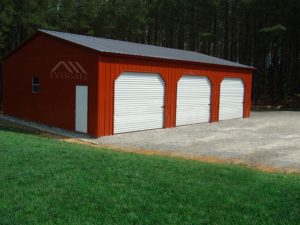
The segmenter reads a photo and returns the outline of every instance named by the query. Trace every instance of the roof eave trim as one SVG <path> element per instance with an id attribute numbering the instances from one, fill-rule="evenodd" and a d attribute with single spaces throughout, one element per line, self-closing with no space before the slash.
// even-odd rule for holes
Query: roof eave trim
<path id="1" fill-rule="evenodd" d="M 168 61 L 179 62 L 183 62 L 197 64 L 203 64 L 207 65 L 224 67 L 229 68 L 236 68 L 249 71 L 250 70 L 251 71 L 255 70 L 255 68 L 250 66 L 238 66 L 219 64 L 209 63 L 192 61 L 186 60 L 181 60 L 164 58 L 149 56 L 145 56 L 137 55 L 122 53 L 117 53 L 101 51 L 95 49 L 78 43 L 59 37 L 53 34 L 51 34 L 42 30 L 39 30 L 37 31 L 48 36 L 50 36 L 56 38 L 56 39 L 64 41 L 83 48 L 88 49 L 94 52 L 107 55 L 122 56 L 139 58 L 150 59 Z"/>
<path id="2" fill-rule="evenodd" d="M 248 71 L 252 71 L 256 69 L 257 68 L 251 67 L 243 67 L 226 65 L 220 64 L 216 64 L 201 62 L 199 62 L 184 60 L 169 59 L 156 57 L 146 56 L 141 56 L 122 53 L 116 53 L 100 51 L 74 42 L 68 40 L 48 33 L 41 30 L 38 30 L 34 35 L 26 40 L 13 50 L 5 56 L 3 57 L 2 61 L 5 61 L 14 54 L 18 51 L 24 46 L 40 34 L 42 34 L 55 39 L 71 44 L 78 47 L 83 48 L 98 54 L 115 56 L 119 56 L 135 58 L 149 59 L 173 62 L 188 63 L 212 66 L 216 66 L 226 68 L 238 69 Z"/>

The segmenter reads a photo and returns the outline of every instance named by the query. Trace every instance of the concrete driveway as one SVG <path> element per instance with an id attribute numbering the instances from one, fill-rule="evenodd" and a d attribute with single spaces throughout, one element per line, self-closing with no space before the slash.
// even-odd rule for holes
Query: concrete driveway
<path id="1" fill-rule="evenodd" d="M 191 125 L 168 129 L 153 130 L 121 134 L 113 136 L 99 138 L 94 141 L 100 144 L 111 145 L 127 149 L 146 150 L 156 150 L 164 154 L 174 154 L 189 157 L 215 157 L 221 159 L 232 161 L 237 160 L 252 165 L 271 167 L 296 170 L 300 171 L 300 112 L 253 112 L 250 119 L 240 119 L 224 121 L 217 123 L 210 123 Z"/>

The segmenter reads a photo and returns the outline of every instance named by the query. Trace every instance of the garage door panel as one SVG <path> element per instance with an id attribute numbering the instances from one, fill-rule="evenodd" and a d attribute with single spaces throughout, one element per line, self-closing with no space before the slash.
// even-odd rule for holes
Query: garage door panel
<path id="1" fill-rule="evenodd" d="M 208 106 L 209 103 L 211 103 L 204 98 L 197 98 L 196 101 L 193 99 L 189 99 L 185 98 L 185 99 L 180 100 L 182 101 L 178 107 L 180 108 L 181 107 L 185 108 L 185 106 L 194 107 L 198 107 L 199 103 L 200 100 L 203 107 Z M 194 102 L 197 105 L 193 105 Z"/>
<path id="2" fill-rule="evenodd" d="M 115 83 L 115 100 L 114 123 L 114 133 L 118 133 L 127 132 L 150 129 L 163 128 L 164 118 L 164 82 L 158 74 L 134 73 L 122 73 Z"/>
<path id="3" fill-rule="evenodd" d="M 120 117 L 130 120 L 131 119 L 133 119 L 133 122 L 135 122 L 139 120 L 142 120 L 147 119 L 147 121 L 153 120 L 157 118 L 157 115 L 155 113 L 151 113 L 147 112 L 149 113 L 145 113 L 142 115 L 137 116 L 132 113 L 131 114 L 129 113 L 126 115 L 122 114 L 124 115 L 119 114 Z M 115 121 L 115 123 L 124 123 L 125 125 L 124 121 Z M 127 123 L 131 122 L 132 121 L 127 121 Z M 136 112 L 139 113 L 140 113 L 140 111 Z M 161 113 L 163 112 L 158 112 Z"/>
<path id="4" fill-rule="evenodd" d="M 200 112 L 206 112 L 208 114 L 210 113 L 206 111 L 209 110 L 210 110 L 210 106 L 207 104 L 205 105 L 204 105 L 200 108 L 194 105 L 195 106 L 187 105 L 181 105 L 183 106 L 178 109 L 181 109 L 185 111 L 186 116 L 190 116 L 195 115 L 199 116 Z M 190 114 L 190 112 L 192 113 L 194 114 Z M 182 116 L 184 115 L 183 113 Z M 196 109 L 196 113 L 195 111 Z"/>
<path id="5" fill-rule="evenodd" d="M 116 122 L 115 125 L 126 128 L 127 127 L 131 126 L 129 125 L 133 125 L 137 127 L 138 127 L 138 123 L 143 123 L 145 119 L 146 121 L 147 119 L 147 123 L 148 127 L 150 124 L 153 129 L 152 125 L 153 125 L 157 126 L 157 122 L 155 117 L 141 117 L 139 118 L 130 118 L 135 120 L 134 121 L 130 121 L 125 124 L 126 123 L 120 122 Z M 127 120 L 127 117 L 126 118 Z"/>
<path id="6" fill-rule="evenodd" d="M 243 103 L 242 99 L 235 99 L 231 100 L 224 100 L 222 101 L 224 105 L 225 104 L 228 106 L 224 106 L 222 107 L 227 107 L 229 108 L 234 106 L 236 107 Z"/>
<path id="7" fill-rule="evenodd" d="M 118 133 L 131 132 L 141 130 L 146 130 L 144 126 L 143 126 L 140 124 L 144 121 L 139 119 L 135 122 L 129 122 L 125 124 L 123 123 L 116 123 L 115 126 L 118 126 L 118 132 L 115 133 Z M 157 121 L 151 121 L 147 120 L 147 129 L 157 129 Z"/>
<path id="8" fill-rule="evenodd" d="M 237 118 L 241 118 L 243 117 L 244 95 L 244 85 L 242 80 L 238 78 L 226 78 L 222 81 L 220 91 L 220 105 L 219 116 L 219 120 L 224 120 Z"/>
<path id="9" fill-rule="evenodd" d="M 205 110 L 210 109 L 210 107 L 207 103 L 207 105 L 203 105 L 200 110 L 199 107 L 195 106 L 192 106 L 188 104 L 185 105 L 181 105 L 183 106 L 179 107 L 186 111 L 190 110 L 190 111 L 194 110 L 198 110 L 199 112 L 202 111 L 207 111 Z M 198 113 L 195 113 L 195 115 L 198 115 Z"/>
<path id="10" fill-rule="evenodd" d="M 199 76 L 184 76 L 178 81 L 177 90 L 177 98 L 176 121 L 176 126 L 183 125 L 192 124 L 196 123 L 209 122 L 210 118 L 210 103 L 211 89 L 210 82 L 207 77 Z"/>
<path id="11" fill-rule="evenodd" d="M 119 99 L 116 101 L 120 101 L 119 106 L 123 106 L 126 108 L 122 110 L 125 110 L 131 108 L 135 107 L 133 106 L 138 106 L 141 108 L 139 109 L 146 108 L 150 108 L 150 109 L 154 106 L 162 106 L 160 105 L 164 102 L 147 101 L 148 105 L 145 106 L 145 101 L 147 100 L 142 100 L 138 102 L 133 102 L 134 100 L 133 98 L 132 104 L 131 102 L 129 106 L 128 103 L 129 105 L 129 101 L 127 101 L 131 99 L 127 98 L 122 98 L 124 99 Z M 122 101 L 124 102 L 121 102 Z"/>

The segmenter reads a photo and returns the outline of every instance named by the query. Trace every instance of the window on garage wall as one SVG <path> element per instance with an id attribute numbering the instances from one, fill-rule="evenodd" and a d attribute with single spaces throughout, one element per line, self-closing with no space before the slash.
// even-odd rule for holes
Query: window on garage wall
<path id="1" fill-rule="evenodd" d="M 40 81 L 39 77 L 35 76 L 33 77 L 32 78 L 32 93 L 39 93 L 40 91 Z"/>

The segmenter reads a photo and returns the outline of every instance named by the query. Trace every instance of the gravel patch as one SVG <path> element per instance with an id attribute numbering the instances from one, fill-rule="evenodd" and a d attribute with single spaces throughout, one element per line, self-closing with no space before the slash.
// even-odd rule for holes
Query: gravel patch
<path id="1" fill-rule="evenodd" d="M 249 164 L 267 166 L 285 169 L 290 168 L 300 171 L 300 112 L 295 112 L 282 111 L 278 112 L 253 112 L 250 119 L 239 119 L 223 121 L 216 123 L 207 123 L 184 126 L 175 128 L 152 130 L 127 133 L 104 137 L 96 138 L 91 138 L 86 135 L 67 131 L 33 122 L 18 119 L 1 114 L 0 118 L 4 119 L 40 130 L 95 144 L 107 146 L 113 146 L 121 149 L 140 150 L 155 150 L 165 154 L 175 154 L 190 157 L 215 157 L 227 160 L 238 160 Z"/>
<path id="2" fill-rule="evenodd" d="M 127 148 L 150 150 L 158 150 L 165 153 L 176 153 L 190 156 L 203 157 L 216 157 L 224 159 L 235 159 L 243 161 L 250 164 L 276 167 L 283 168 L 293 168 L 300 171 L 300 112 L 289 112 L 282 111 L 278 112 L 253 112 L 250 119 L 239 119 L 223 121 L 216 123 L 207 123 L 191 125 L 168 129 L 153 130 L 115 135 L 115 136 L 102 137 L 98 139 L 98 144 L 111 144 Z"/>

